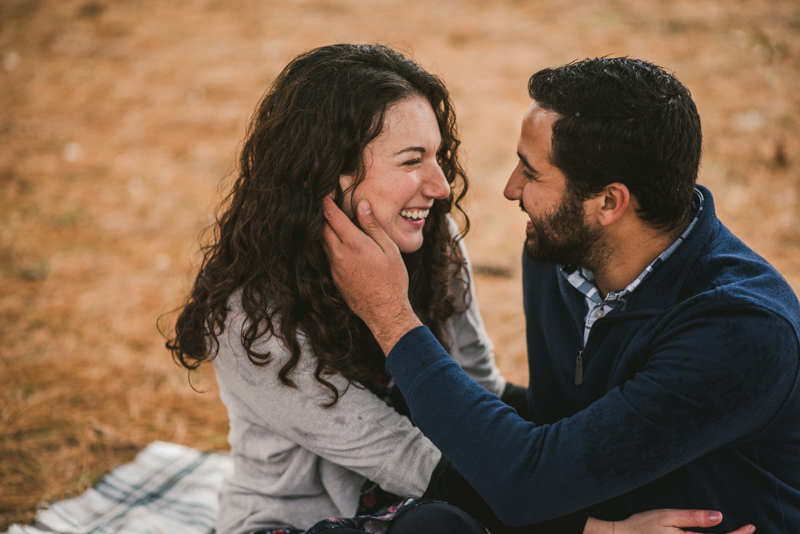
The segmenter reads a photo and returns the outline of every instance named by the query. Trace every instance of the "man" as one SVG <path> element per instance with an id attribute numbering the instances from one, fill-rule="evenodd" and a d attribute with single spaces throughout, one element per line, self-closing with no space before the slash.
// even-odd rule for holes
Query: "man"
<path id="1" fill-rule="evenodd" d="M 367 238 L 330 203 L 325 206 L 329 224 L 326 236 L 335 281 L 353 310 L 366 322 L 387 355 L 387 366 L 406 398 L 414 420 L 507 525 L 539 523 L 584 509 L 596 519 L 621 520 L 636 512 L 665 507 L 723 510 L 719 533 L 750 522 L 764 533 L 798 533 L 800 527 L 800 305 L 790 287 L 771 266 L 732 235 L 715 216 L 712 193 L 695 184 L 701 153 L 700 120 L 688 91 L 671 75 L 649 63 L 622 57 L 588 60 L 538 72 L 528 81 L 532 103 L 524 116 L 518 147 L 519 163 L 506 184 L 505 195 L 529 213 L 523 273 L 530 379 L 527 397 L 530 422 L 470 381 L 417 319 L 407 299 L 407 279 L 399 253 L 372 218 L 367 205 L 359 205 L 358 216 Z"/>

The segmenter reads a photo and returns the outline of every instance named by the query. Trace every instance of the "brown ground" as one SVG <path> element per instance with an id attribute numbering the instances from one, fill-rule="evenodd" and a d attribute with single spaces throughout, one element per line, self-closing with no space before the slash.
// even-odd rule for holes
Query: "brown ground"
<path id="1" fill-rule="evenodd" d="M 478 275 L 479 299 L 504 372 L 517 383 L 526 383 L 518 266 L 525 217 L 501 196 L 502 186 L 514 163 L 519 120 L 527 104 L 525 80 L 534 70 L 588 56 L 627 55 L 645 58 L 672 69 L 693 92 L 705 124 L 705 154 L 700 181 L 714 190 L 721 218 L 750 245 L 776 265 L 796 290 L 800 290 L 800 4 L 795 0 L 600 0 L 497 1 L 465 0 L 292 0 L 142 0 L 90 2 L 67 0 L 0 0 L 0 527 L 31 520 L 36 504 L 80 493 L 113 465 L 128 461 L 152 439 L 171 440 L 208 450 L 226 448 L 227 419 L 208 371 L 193 379 L 206 394 L 192 392 L 185 372 L 172 363 L 155 326 L 158 315 L 178 305 L 196 269 L 198 232 L 207 224 L 220 179 L 231 170 L 249 112 L 273 78 L 291 57 L 308 48 L 334 42 L 383 42 L 408 52 L 447 81 L 457 106 L 472 185 L 471 204 L 474 227 L 467 241 L 476 265 L 510 272 L 510 277 Z"/>

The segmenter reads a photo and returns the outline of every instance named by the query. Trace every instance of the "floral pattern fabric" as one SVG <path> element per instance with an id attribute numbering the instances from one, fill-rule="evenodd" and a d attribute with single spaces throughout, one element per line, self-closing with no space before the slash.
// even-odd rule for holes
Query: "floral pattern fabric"
<path id="1" fill-rule="evenodd" d="M 425 498 L 409 498 L 377 511 L 373 514 L 359 515 L 352 518 L 328 518 L 317 523 L 308 530 L 289 528 L 261 531 L 257 534 L 315 534 L 340 528 L 350 528 L 373 534 L 385 534 L 392 522 L 403 513 L 418 506 L 437 501 Z"/>

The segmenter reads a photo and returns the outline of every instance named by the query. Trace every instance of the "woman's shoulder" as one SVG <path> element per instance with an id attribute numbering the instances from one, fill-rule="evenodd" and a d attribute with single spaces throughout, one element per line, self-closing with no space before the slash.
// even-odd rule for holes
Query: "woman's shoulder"
<path id="1" fill-rule="evenodd" d="M 271 331 L 264 320 L 256 328 L 257 335 L 250 347 L 251 352 L 259 355 L 268 356 L 268 364 L 256 365 L 245 347 L 244 340 L 253 320 L 248 314 L 242 303 L 242 290 L 237 290 L 228 298 L 228 308 L 224 331 L 218 335 L 218 348 L 214 359 L 216 368 L 220 370 L 225 369 L 234 372 L 237 378 L 251 381 L 257 376 L 259 383 L 277 380 L 278 371 L 291 360 L 292 353 L 280 334 L 280 318 L 278 314 L 272 314 L 270 318 L 272 325 Z M 304 333 L 299 329 L 296 335 L 300 351 L 297 362 L 289 377 L 300 389 L 314 389 L 314 396 L 318 396 L 321 385 L 314 377 L 318 361 L 314 356 Z M 342 376 L 334 374 L 324 378 L 341 390 L 349 384 Z M 261 304 L 270 313 L 268 301 Z"/>
<path id="2" fill-rule="evenodd" d="M 462 240 L 461 231 L 457 223 L 453 217 L 449 213 L 445 215 L 445 216 L 449 229 L 451 236 L 456 237 L 459 244 Z"/>
<path id="3" fill-rule="evenodd" d="M 261 323 L 256 327 L 265 334 L 259 337 L 259 341 L 269 343 L 279 341 L 280 337 L 281 316 L 275 309 L 268 294 L 262 295 L 256 294 L 251 297 L 252 305 L 258 308 L 259 315 L 261 315 Z M 227 302 L 227 310 L 225 322 L 225 331 L 241 334 L 244 330 L 249 329 L 254 318 L 249 316 L 248 312 L 243 303 L 243 289 L 239 288 L 230 295 Z M 302 330 L 298 328 L 297 337 L 301 343 L 307 338 Z M 266 316 L 268 318 L 272 328 L 268 327 Z"/>
<path id="4" fill-rule="evenodd" d="M 247 351 L 244 344 L 245 337 L 250 329 L 253 321 L 258 319 L 250 317 L 242 302 L 243 294 L 242 289 L 237 289 L 228 299 L 224 330 L 217 335 L 219 344 L 217 357 L 224 360 L 247 358 Z M 261 319 L 260 324 L 255 326 L 256 337 L 250 347 L 251 351 L 260 354 L 269 353 L 271 362 L 281 366 L 288 360 L 290 352 L 280 336 L 280 317 L 270 307 L 269 301 L 257 304 L 269 315 L 270 328 L 265 319 Z M 305 336 L 298 331 L 298 341 L 302 349 L 305 343 Z"/>

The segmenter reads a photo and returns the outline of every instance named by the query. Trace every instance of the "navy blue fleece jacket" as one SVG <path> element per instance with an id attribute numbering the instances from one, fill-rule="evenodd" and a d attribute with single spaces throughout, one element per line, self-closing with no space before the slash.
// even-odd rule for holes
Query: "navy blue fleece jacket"
<path id="1" fill-rule="evenodd" d="M 663 507 L 721 509 L 725 520 L 711 532 L 727 532 L 751 522 L 760 532 L 798 534 L 800 528 L 800 303 L 780 274 L 733 235 L 716 218 L 712 195 L 701 187 L 706 201 L 697 226 L 671 257 L 631 295 L 626 305 L 596 322 L 584 348 L 581 333 L 586 309 L 583 296 L 562 278 L 555 265 L 524 261 L 524 293 L 530 372 L 528 403 L 534 422 L 527 421 L 467 377 L 424 326 L 413 330 L 401 339 L 388 356 L 387 366 L 408 402 L 414 421 L 451 461 L 507 525 L 536 523 L 586 508 L 598 519 L 621 520 L 636 512 Z M 581 351 L 584 364 L 583 384 L 575 385 L 575 361 Z"/>

